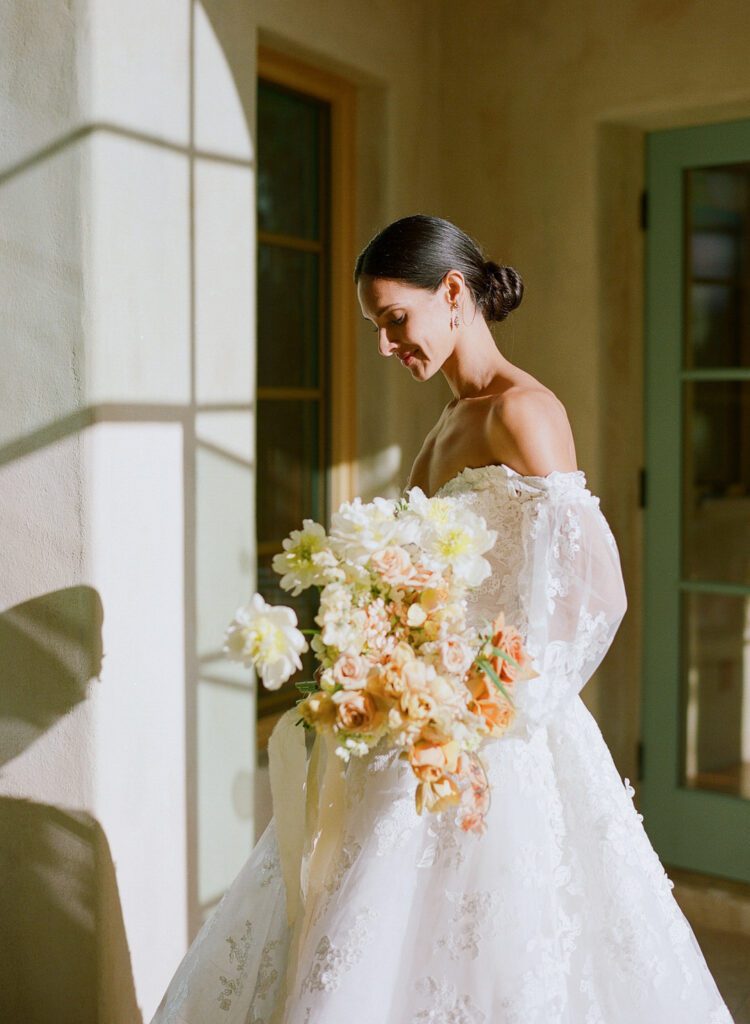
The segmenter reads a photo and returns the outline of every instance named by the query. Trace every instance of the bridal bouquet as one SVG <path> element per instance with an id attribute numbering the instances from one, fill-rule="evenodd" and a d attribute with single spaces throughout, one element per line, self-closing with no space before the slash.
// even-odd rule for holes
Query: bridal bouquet
<path id="1" fill-rule="evenodd" d="M 311 519 L 303 519 L 303 529 L 293 531 L 272 563 L 283 587 L 295 596 L 313 585 L 320 589 L 317 629 L 299 630 L 293 608 L 270 605 L 256 592 L 249 604 L 238 609 L 225 634 L 224 652 L 230 657 L 254 665 L 267 689 L 276 689 L 301 667 L 300 654 L 309 649 L 304 633 L 311 633 L 311 646 L 319 663 L 314 680 L 296 684 L 302 695 L 297 705 L 305 728 L 334 732 L 337 755 L 346 763 L 352 756 L 362 757 L 383 740 L 398 747 L 416 775 L 416 809 L 437 812 L 455 804 L 458 808 L 457 823 L 466 831 L 484 833 L 490 786 L 477 750 L 485 738 L 502 736 L 514 718 L 513 687 L 521 680 L 536 677 L 518 631 L 505 621 L 502 612 L 482 631 L 466 623 L 467 597 L 492 571 L 483 554 L 493 546 L 498 532 L 488 529 L 485 520 L 449 496 L 428 498 L 415 486 L 402 498 L 346 501 L 332 517 L 330 532 Z"/>

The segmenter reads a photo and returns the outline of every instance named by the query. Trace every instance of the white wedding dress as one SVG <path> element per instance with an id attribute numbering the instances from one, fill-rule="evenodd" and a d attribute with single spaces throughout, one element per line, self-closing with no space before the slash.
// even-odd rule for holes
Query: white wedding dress
<path id="1" fill-rule="evenodd" d="M 437 493 L 458 496 L 499 532 L 496 544 L 487 555 L 493 572 L 468 603 L 471 621 L 492 619 L 500 609 L 521 630 L 540 676 L 516 687 L 517 716 L 510 732 L 481 748 L 492 791 L 486 833 L 480 837 L 455 827 L 453 810 L 418 816 L 414 804 L 415 779 L 408 764 L 379 747 L 367 759 L 338 764 L 337 801 L 320 798 L 290 733 L 275 749 L 274 815 L 238 876 L 177 969 L 151 1024 L 496 1024 L 732 1024 L 732 1020 L 632 801 L 633 788 L 619 775 L 598 726 L 578 694 L 607 652 L 627 607 L 616 541 L 581 470 L 524 477 L 503 464 L 464 469 Z M 303 789 L 307 790 L 307 812 L 331 853 L 315 889 L 309 859 L 302 855 Z M 316 819 L 310 793 L 322 807 Z"/>

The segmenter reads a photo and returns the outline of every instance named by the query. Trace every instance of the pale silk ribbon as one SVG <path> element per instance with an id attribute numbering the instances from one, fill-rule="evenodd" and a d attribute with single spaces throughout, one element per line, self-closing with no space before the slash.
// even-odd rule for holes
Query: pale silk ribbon
<path id="1" fill-rule="evenodd" d="M 271 1024 L 281 1021 L 287 993 L 293 989 L 298 956 L 307 934 L 316 904 L 328 875 L 332 859 L 337 850 L 344 816 L 346 793 L 344 764 L 335 754 L 336 739 L 332 733 L 316 734 L 310 758 L 306 757 L 305 728 L 295 724 L 299 719 L 299 710 L 295 707 L 284 713 L 272 731 L 268 744 L 269 772 L 277 840 L 286 895 L 288 925 L 292 929 L 286 975 L 278 995 Z"/>

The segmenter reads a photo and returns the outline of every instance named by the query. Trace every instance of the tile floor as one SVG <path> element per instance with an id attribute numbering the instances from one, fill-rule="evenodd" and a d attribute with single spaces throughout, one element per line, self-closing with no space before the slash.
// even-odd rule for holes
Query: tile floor
<path id="1" fill-rule="evenodd" d="M 726 932 L 703 926 L 693 926 L 694 932 L 713 975 L 736 1024 L 750 1024 L 750 936 L 735 932 Z"/>

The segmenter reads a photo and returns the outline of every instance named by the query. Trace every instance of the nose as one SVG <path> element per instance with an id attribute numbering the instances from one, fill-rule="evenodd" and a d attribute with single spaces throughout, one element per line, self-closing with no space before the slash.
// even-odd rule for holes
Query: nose
<path id="1" fill-rule="evenodd" d="M 385 326 L 379 330 L 378 337 L 378 349 L 380 354 L 386 357 L 392 355 L 391 344 L 387 336 L 386 330 Z"/>

